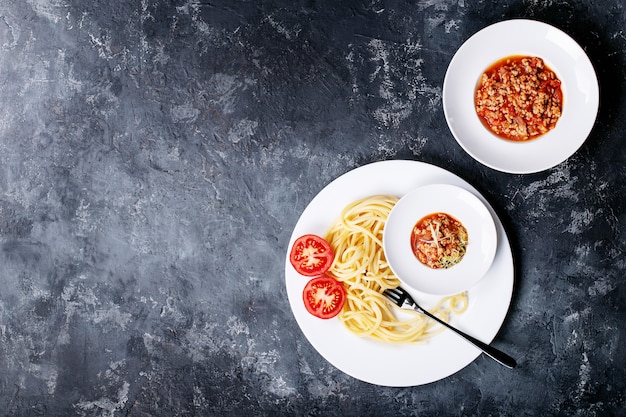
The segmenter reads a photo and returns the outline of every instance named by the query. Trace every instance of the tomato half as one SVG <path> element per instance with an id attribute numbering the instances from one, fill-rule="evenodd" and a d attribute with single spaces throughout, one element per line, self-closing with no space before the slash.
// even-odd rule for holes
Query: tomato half
<path id="1" fill-rule="evenodd" d="M 319 276 L 324 274 L 331 266 L 334 259 L 334 254 L 328 242 L 319 236 L 312 234 L 307 234 L 296 239 L 290 253 L 290 262 L 299 274 L 309 277 Z"/>
<path id="2" fill-rule="evenodd" d="M 317 317 L 323 319 L 329 319 L 335 317 L 342 310 L 346 297 L 346 293 L 342 283 L 331 277 L 327 276 L 321 276 L 310 280 L 305 287 L 303 293 L 303 298 L 305 306 L 308 312 Z"/>

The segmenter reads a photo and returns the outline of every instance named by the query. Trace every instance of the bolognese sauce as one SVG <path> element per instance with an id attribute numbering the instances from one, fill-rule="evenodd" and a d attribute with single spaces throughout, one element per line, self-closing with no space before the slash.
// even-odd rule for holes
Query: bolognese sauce
<path id="1" fill-rule="evenodd" d="M 541 58 L 532 56 L 510 56 L 494 62 L 482 75 L 475 91 L 475 109 L 483 124 L 499 137 L 515 141 L 524 141 L 532 139 L 544 134 L 554 128 L 561 115 L 563 103 L 563 95 L 559 78 L 544 62 Z"/>
<path id="2" fill-rule="evenodd" d="M 419 261 L 425 265 L 433 269 L 448 268 L 459 263 L 465 254 L 468 241 L 468 236 L 467 231 L 462 223 L 447 213 L 437 212 L 428 215 L 419 220 L 413 228 L 411 235 L 411 244 L 413 252 Z"/>

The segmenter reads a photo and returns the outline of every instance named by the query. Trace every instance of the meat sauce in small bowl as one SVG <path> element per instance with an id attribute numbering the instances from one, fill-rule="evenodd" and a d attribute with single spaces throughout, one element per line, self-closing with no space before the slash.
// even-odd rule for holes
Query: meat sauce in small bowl
<path id="1" fill-rule="evenodd" d="M 411 233 L 411 246 L 414 254 L 421 263 L 433 269 L 447 269 L 461 262 L 466 252 L 468 241 L 468 235 L 467 230 L 461 222 L 447 213 L 441 212 L 437 212 L 426 215 L 415 224 Z"/>

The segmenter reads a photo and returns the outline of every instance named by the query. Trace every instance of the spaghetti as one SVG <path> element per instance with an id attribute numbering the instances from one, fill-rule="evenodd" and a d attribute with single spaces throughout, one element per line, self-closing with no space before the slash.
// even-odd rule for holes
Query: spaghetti
<path id="1" fill-rule="evenodd" d="M 394 288 L 400 285 L 400 281 L 393 273 L 385 257 L 382 244 L 383 229 L 390 211 L 398 200 L 395 196 L 376 195 L 357 200 L 345 207 L 340 217 L 332 224 L 327 233 L 326 238 L 335 254 L 335 260 L 327 273 L 343 283 L 347 294 L 346 302 L 342 311 L 338 317 L 348 330 L 360 336 L 368 336 L 382 341 L 394 343 L 421 343 L 444 329 L 432 320 L 418 313 L 406 310 L 408 319 L 401 319 L 396 316 L 393 305 L 382 293 L 385 289 Z M 463 293 L 442 298 L 430 312 L 448 322 L 450 314 L 461 314 L 468 308 L 467 294 Z"/>

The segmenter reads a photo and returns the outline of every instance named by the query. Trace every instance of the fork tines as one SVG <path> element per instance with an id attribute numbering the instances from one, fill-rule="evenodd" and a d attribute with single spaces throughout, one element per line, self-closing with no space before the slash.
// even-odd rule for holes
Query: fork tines
<path id="1" fill-rule="evenodd" d="M 387 289 L 383 290 L 383 294 L 400 306 L 403 302 L 405 297 L 401 289 L 398 287 L 399 288 Z"/>
<path id="2" fill-rule="evenodd" d="M 396 289 L 385 289 L 383 292 L 383 294 L 390 297 L 399 298 L 400 296 L 401 295 L 394 291 Z"/>

